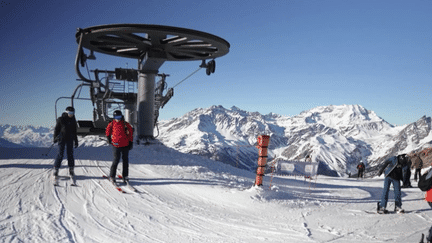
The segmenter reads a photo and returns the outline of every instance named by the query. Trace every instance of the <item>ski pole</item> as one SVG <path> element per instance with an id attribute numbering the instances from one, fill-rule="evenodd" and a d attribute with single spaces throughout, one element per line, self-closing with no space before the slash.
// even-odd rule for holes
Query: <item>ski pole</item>
<path id="1" fill-rule="evenodd" d="M 41 154 L 47 156 L 48 156 L 48 154 L 51 150 L 55 143 L 52 143 L 52 144 L 49 148 L 46 154 Z"/>

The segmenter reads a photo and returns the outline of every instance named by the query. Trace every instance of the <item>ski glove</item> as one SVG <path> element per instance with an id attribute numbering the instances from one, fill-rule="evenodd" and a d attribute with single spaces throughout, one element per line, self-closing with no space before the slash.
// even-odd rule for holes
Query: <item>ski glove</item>
<path id="1" fill-rule="evenodd" d="M 132 150 L 133 148 L 133 142 L 130 141 L 128 147 L 129 150 Z"/>
<path id="2" fill-rule="evenodd" d="M 111 145 L 112 143 L 111 137 L 109 136 L 107 136 L 108 144 Z"/>
<path id="3" fill-rule="evenodd" d="M 77 148 L 78 146 L 78 142 L 76 140 L 74 148 Z"/>

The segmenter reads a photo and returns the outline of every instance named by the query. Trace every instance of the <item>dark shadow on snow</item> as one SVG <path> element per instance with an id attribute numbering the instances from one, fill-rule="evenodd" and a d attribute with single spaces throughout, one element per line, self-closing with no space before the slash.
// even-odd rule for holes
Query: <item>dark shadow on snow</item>
<path id="1" fill-rule="evenodd" d="M 383 187 L 374 187 L 368 186 L 367 181 L 363 181 L 364 185 L 353 186 L 347 185 L 327 184 L 319 182 L 319 178 L 315 181 L 308 181 L 310 180 L 303 181 L 288 177 L 277 177 L 272 180 L 278 185 L 278 191 L 271 190 L 263 196 L 268 200 L 289 200 L 302 199 L 315 200 L 324 202 L 341 203 L 372 203 L 373 207 L 375 207 L 376 202 L 380 201 L 383 190 Z M 332 192 L 338 189 L 349 190 L 351 189 L 362 190 L 368 193 L 369 197 L 359 198 L 354 198 L 339 196 L 336 194 L 332 196 Z M 402 189 L 401 193 L 402 199 L 402 203 L 410 201 L 420 201 L 424 200 L 423 198 L 403 200 L 407 195 L 407 193 L 403 191 L 408 189 Z M 389 203 L 393 203 L 394 201 L 393 187 L 390 187 L 389 196 Z M 417 188 L 412 188 L 408 190 L 414 190 Z M 426 203 L 425 206 L 429 206 Z"/>
<path id="2" fill-rule="evenodd" d="M 1 164 L 0 167 L 0 169 L 6 169 L 17 168 L 34 169 L 48 169 L 52 168 L 52 165 L 44 164 Z"/>

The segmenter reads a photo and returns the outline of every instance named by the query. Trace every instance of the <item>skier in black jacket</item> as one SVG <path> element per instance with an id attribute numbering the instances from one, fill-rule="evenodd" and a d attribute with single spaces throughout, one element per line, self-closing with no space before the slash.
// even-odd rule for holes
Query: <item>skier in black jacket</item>
<path id="1" fill-rule="evenodd" d="M 55 161 L 54 166 L 54 170 L 53 174 L 56 178 L 58 175 L 58 171 L 61 165 L 62 159 L 63 161 L 65 147 L 67 147 L 67 155 L 69 171 L 70 176 L 74 176 L 74 164 L 73 145 L 76 149 L 78 147 L 77 128 L 77 123 L 74 115 L 75 109 L 69 106 L 63 114 L 57 120 L 54 132 L 54 143 L 58 142 L 59 146 L 59 152 Z"/>
<path id="2" fill-rule="evenodd" d="M 395 199 L 395 207 L 394 211 L 398 213 L 402 213 L 405 211 L 400 207 L 402 206 L 400 181 L 403 179 L 402 170 L 406 163 L 405 156 L 404 154 L 402 155 L 394 156 L 388 159 L 381 168 L 378 173 L 379 177 L 383 172 L 385 175 L 383 192 L 382 194 L 378 209 L 378 213 L 387 213 L 386 207 L 387 205 L 389 193 L 390 185 L 393 184 L 394 195 Z"/>
<path id="3" fill-rule="evenodd" d="M 357 166 L 358 172 L 358 176 L 356 177 L 360 178 L 364 178 L 365 163 L 364 165 L 363 161 L 361 161 Z"/>

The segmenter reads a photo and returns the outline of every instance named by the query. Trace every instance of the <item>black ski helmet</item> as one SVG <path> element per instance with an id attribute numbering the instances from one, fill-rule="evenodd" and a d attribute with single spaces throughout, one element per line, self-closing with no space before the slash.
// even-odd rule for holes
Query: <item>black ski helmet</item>
<path id="1" fill-rule="evenodd" d="M 122 112 L 120 110 L 116 110 L 113 112 L 113 116 L 122 116 Z"/>
<path id="2" fill-rule="evenodd" d="M 114 117 L 122 116 L 122 112 L 120 110 L 116 110 L 113 112 L 113 117 L 116 118 Z"/>
<path id="3" fill-rule="evenodd" d="M 75 110 L 72 106 L 68 106 L 66 109 L 66 111 L 76 112 L 75 111 Z"/>

